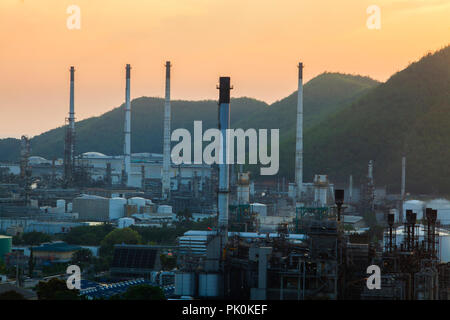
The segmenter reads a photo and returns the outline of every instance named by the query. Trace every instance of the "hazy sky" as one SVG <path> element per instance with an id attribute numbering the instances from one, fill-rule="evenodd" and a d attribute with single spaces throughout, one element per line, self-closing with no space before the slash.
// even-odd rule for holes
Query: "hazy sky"
<path id="1" fill-rule="evenodd" d="M 234 87 L 232 96 L 248 96 L 271 102 L 285 97 L 296 89 L 297 63 L 303 60 L 305 81 L 327 70 L 366 75 L 382 81 L 428 52 L 438 49 L 448 44 L 450 39 L 450 0 L 176 0 L 0 0 L 0 109 L 0 137 L 19 137 L 23 134 L 34 135 L 61 125 L 68 113 L 69 77 L 68 69 L 73 64 L 76 69 L 75 98 L 76 118 L 81 119 L 101 114 L 124 102 L 125 63 L 132 64 L 131 97 L 164 95 L 164 61 L 172 60 L 172 99 L 217 99 L 216 85 L 219 76 L 230 76 Z M 369 5 L 378 5 L 381 10 L 381 30 L 371 30 L 365 25 L 369 15 L 366 10 Z M 81 29 L 67 29 L 67 7 L 77 5 L 81 10 Z"/>

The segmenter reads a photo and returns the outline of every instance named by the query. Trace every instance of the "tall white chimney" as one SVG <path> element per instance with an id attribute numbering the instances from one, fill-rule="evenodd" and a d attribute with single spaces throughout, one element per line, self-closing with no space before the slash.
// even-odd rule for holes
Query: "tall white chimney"
<path id="1" fill-rule="evenodd" d="M 303 186 L 303 83 L 302 85 L 303 77 L 303 64 L 300 62 L 298 66 L 298 89 L 297 112 L 297 128 L 296 135 L 295 172 L 296 194 L 296 201 L 300 200 L 302 196 Z"/>
<path id="2" fill-rule="evenodd" d="M 130 72 L 131 68 L 129 63 L 126 66 L 126 81 L 125 104 L 125 112 L 124 135 L 124 179 L 125 185 L 129 185 L 130 181 L 129 176 L 130 178 L 131 162 L 131 116 L 130 93 Z"/>
<path id="3" fill-rule="evenodd" d="M 170 71 L 171 65 L 170 61 L 167 61 L 165 66 L 166 68 L 166 75 L 165 98 L 164 114 L 163 151 L 163 163 L 162 186 L 162 195 L 163 199 L 168 199 L 170 196 L 170 168 L 171 164 L 170 147 L 171 115 L 170 89 Z"/>
<path id="4" fill-rule="evenodd" d="M 69 116 L 68 120 L 69 122 L 66 133 L 64 151 L 64 176 L 65 186 L 71 186 L 73 182 L 73 172 L 75 164 L 75 145 L 75 128 L 74 105 L 74 76 L 75 70 L 72 65 L 70 68 L 70 91 L 69 112 Z"/>

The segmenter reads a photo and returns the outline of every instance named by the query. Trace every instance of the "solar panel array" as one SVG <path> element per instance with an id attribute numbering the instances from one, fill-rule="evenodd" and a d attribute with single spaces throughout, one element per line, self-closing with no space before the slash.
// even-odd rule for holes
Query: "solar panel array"
<path id="1" fill-rule="evenodd" d="M 85 280 L 81 280 L 81 286 L 80 295 L 86 296 L 89 300 L 98 299 L 108 299 L 114 295 L 125 293 L 129 287 L 137 285 L 148 284 L 146 285 L 158 286 L 157 284 L 150 281 L 148 281 L 143 278 L 138 278 L 140 279 L 136 279 L 114 283 L 106 284 L 102 284 L 91 281 Z M 171 296 L 174 292 L 174 285 L 162 287 L 166 296 Z"/>
<path id="2" fill-rule="evenodd" d="M 124 247 L 116 247 L 114 251 L 114 255 L 111 267 L 114 268 L 125 268 L 148 269 L 152 269 L 155 263 L 157 254 L 157 250 L 153 248 L 138 248 L 132 247 L 128 248 Z"/>

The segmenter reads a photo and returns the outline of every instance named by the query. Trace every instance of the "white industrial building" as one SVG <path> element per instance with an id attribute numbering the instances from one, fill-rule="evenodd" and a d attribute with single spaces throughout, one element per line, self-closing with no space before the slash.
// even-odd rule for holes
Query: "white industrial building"
<path id="1" fill-rule="evenodd" d="M 88 171 L 92 179 L 97 180 L 106 179 L 108 163 L 111 167 L 111 180 L 112 184 L 120 184 L 122 180 L 123 164 L 123 156 L 110 156 L 97 152 L 86 152 L 78 157 L 79 160 Z M 141 188 L 144 179 L 150 179 L 161 180 L 163 169 L 163 155 L 155 153 L 133 153 L 131 156 L 131 171 L 129 174 L 129 180 L 128 185 L 132 187 Z M 171 190 L 178 190 L 178 183 L 188 185 L 194 177 L 198 177 L 200 180 L 211 179 L 211 166 L 202 164 L 196 165 L 192 164 L 190 165 L 184 164 L 179 166 L 172 165 L 169 171 L 171 182 Z M 202 191 L 203 183 L 199 183 L 199 191 Z"/>
<path id="2" fill-rule="evenodd" d="M 78 214 L 79 219 L 85 221 L 109 221 L 121 218 L 125 216 L 125 205 L 127 204 L 127 200 L 123 198 L 106 198 L 98 196 L 88 195 L 83 195 L 78 197 L 73 200 L 73 212 Z"/>

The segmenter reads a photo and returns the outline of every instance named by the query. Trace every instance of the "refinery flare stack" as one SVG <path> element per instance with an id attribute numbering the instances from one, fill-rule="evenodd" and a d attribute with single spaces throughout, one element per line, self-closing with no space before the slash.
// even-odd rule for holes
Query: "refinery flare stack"
<path id="1" fill-rule="evenodd" d="M 130 90 L 130 76 L 131 68 L 130 64 L 126 64 L 126 77 L 125 100 L 125 108 L 124 131 L 124 173 L 122 178 L 124 186 L 128 186 L 130 182 L 131 160 L 131 113 Z"/>
<path id="2" fill-rule="evenodd" d="M 298 80 L 297 103 L 297 125 L 296 136 L 295 169 L 296 198 L 296 201 L 301 201 L 302 197 L 303 187 L 303 63 L 300 62 L 298 65 Z"/>
<path id="3" fill-rule="evenodd" d="M 165 93 L 164 116 L 163 131 L 163 163 L 162 186 L 162 199 L 170 199 L 170 181 L 171 153 L 170 148 L 171 144 L 170 140 L 171 130 L 171 109 L 170 92 L 171 64 L 168 60 L 165 65 L 166 76 Z"/>

